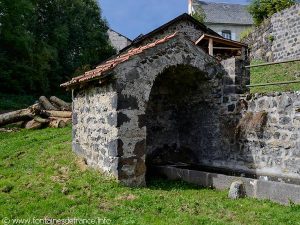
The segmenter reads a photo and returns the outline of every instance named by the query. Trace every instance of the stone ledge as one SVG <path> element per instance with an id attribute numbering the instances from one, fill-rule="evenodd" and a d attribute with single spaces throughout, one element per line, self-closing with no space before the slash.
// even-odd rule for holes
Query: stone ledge
<path id="1" fill-rule="evenodd" d="M 260 199 L 264 199 L 273 201 L 282 204 L 287 205 L 292 202 L 300 204 L 300 185 L 289 184 L 285 183 L 276 182 L 260 180 L 250 178 L 230 176 L 226 175 L 193 170 L 183 169 L 178 168 L 170 166 L 155 166 L 155 171 L 171 180 L 181 180 L 198 185 L 204 187 L 214 188 L 218 190 L 225 190 L 229 189 L 231 184 L 236 181 L 242 181 L 244 185 L 245 191 L 246 196 L 255 198 Z"/>

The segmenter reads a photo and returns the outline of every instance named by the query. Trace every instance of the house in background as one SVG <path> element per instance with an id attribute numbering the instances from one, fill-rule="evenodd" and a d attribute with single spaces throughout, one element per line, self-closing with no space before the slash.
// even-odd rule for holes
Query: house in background
<path id="1" fill-rule="evenodd" d="M 190 15 L 196 12 L 204 12 L 206 16 L 205 25 L 224 37 L 225 38 L 233 40 L 240 40 L 240 36 L 241 32 L 248 28 L 252 27 L 254 23 L 252 17 L 247 10 L 245 5 L 235 4 L 219 3 L 207 2 L 196 0 L 189 0 L 189 4 L 188 9 Z"/>
<path id="2" fill-rule="evenodd" d="M 126 47 L 132 43 L 132 41 L 130 39 L 123 35 L 111 29 L 109 29 L 107 33 L 108 33 L 109 39 L 111 43 L 111 44 L 117 51 L 118 52 L 122 49 Z"/>

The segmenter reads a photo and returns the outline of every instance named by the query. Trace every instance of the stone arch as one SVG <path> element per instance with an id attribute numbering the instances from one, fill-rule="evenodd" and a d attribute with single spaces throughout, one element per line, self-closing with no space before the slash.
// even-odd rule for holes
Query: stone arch
<path id="1" fill-rule="evenodd" d="M 219 81 L 209 79 L 205 74 L 205 72 L 189 65 L 177 65 L 168 68 L 158 75 L 152 87 L 145 111 L 145 115 L 146 137 L 145 142 L 147 174 L 155 175 L 155 173 L 151 174 L 151 170 L 155 171 L 155 166 L 181 164 L 194 165 L 205 156 L 205 152 L 209 149 L 214 150 L 213 146 L 216 140 L 214 138 L 218 132 L 218 113 L 219 109 L 214 102 L 216 98 L 214 88 L 212 83 Z"/>
<path id="2" fill-rule="evenodd" d="M 196 46 L 190 41 L 180 36 L 172 40 L 142 54 L 121 65 L 115 70 L 116 78 L 116 87 L 118 95 L 117 120 L 118 120 L 118 154 L 119 158 L 118 171 L 118 178 L 122 183 L 132 186 L 139 186 L 145 184 L 145 177 L 146 167 L 145 163 L 146 153 L 146 139 L 147 135 L 146 120 L 146 116 L 147 104 L 149 100 L 153 86 L 157 78 L 166 71 L 170 70 L 170 68 L 188 68 L 200 72 L 201 76 L 214 91 L 209 94 L 212 101 L 220 101 L 222 94 L 222 77 L 224 73 L 222 68 L 215 59 L 206 54 L 203 50 Z"/>

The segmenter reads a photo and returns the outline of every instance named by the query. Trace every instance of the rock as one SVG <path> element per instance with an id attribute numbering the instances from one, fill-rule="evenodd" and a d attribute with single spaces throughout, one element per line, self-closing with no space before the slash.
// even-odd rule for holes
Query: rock
<path id="1" fill-rule="evenodd" d="M 244 186 L 242 181 L 236 181 L 231 184 L 228 196 L 229 198 L 234 199 L 243 198 L 245 195 L 244 190 Z"/>
<path id="2" fill-rule="evenodd" d="M 65 195 L 67 195 L 69 193 L 69 189 L 67 187 L 63 187 L 61 192 Z"/>

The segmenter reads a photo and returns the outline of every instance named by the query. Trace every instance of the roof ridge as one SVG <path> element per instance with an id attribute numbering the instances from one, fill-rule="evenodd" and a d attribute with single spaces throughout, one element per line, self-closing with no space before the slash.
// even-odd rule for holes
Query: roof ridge
<path id="1" fill-rule="evenodd" d="M 199 0 L 195 0 L 199 3 L 204 3 L 213 5 L 216 4 L 221 4 L 232 5 L 247 6 L 249 5 L 247 4 L 242 4 L 234 3 L 220 2 L 212 2 Z"/>

